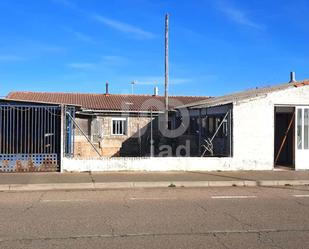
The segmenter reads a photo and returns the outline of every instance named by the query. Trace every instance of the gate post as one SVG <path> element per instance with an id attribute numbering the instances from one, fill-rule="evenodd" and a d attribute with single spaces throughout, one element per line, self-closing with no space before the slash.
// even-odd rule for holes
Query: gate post
<path id="1" fill-rule="evenodd" d="M 60 133 L 60 167 L 59 165 L 61 174 L 63 171 L 63 166 L 64 150 L 64 145 L 65 147 L 64 138 L 65 121 L 65 110 L 64 105 L 61 105 L 60 124 L 61 122 L 60 128 L 61 126 Z"/>

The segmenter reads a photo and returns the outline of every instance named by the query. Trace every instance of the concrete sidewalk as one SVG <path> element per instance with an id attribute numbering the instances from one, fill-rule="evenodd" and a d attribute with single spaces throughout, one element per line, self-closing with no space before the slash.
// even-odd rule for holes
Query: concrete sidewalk
<path id="1" fill-rule="evenodd" d="M 64 190 L 99 189 L 144 188 L 167 187 L 211 187 L 248 186 L 280 186 L 295 185 L 293 186 L 309 185 L 309 171 L 234 171 L 232 172 L 115 172 L 93 173 L 4 173 L 0 174 L 0 191 L 21 191 L 56 190 Z"/>

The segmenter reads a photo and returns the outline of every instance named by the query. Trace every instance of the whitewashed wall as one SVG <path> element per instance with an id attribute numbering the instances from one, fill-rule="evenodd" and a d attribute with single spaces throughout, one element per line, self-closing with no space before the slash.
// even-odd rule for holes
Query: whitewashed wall
<path id="1" fill-rule="evenodd" d="M 277 105 L 289 105 L 293 106 L 300 105 L 309 105 L 309 86 L 303 86 L 305 87 L 293 88 L 276 92 L 248 100 L 234 103 L 234 110 L 233 108 L 234 115 L 233 120 L 234 134 L 234 159 L 246 168 L 245 164 L 249 160 L 254 161 L 261 167 L 271 170 L 274 166 L 274 107 Z M 308 170 L 309 168 L 309 162 L 308 164 Z"/>
<path id="2" fill-rule="evenodd" d="M 246 164 L 237 161 L 231 158 L 207 158 L 185 157 L 168 157 L 164 158 L 121 158 L 87 159 L 70 159 L 66 158 L 63 160 L 62 171 L 76 172 L 91 171 L 215 171 L 219 170 L 224 171 L 247 170 L 268 170 L 267 165 L 259 164 L 254 161 L 246 161 Z"/>
<path id="3" fill-rule="evenodd" d="M 309 86 L 293 88 L 269 94 L 248 100 L 234 103 L 233 114 L 233 138 L 234 154 L 233 158 L 195 158 L 191 157 L 173 158 L 127 158 L 95 159 L 70 159 L 64 158 L 62 166 L 62 171 L 158 171 L 187 171 L 191 170 L 202 171 L 214 171 L 219 170 L 223 171 L 242 170 L 272 170 L 274 166 L 274 107 L 277 105 L 309 105 Z"/>

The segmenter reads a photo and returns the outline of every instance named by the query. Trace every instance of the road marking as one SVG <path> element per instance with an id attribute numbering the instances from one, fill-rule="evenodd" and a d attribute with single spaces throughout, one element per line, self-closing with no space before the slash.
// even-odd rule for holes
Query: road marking
<path id="1" fill-rule="evenodd" d="M 293 195 L 294 197 L 299 198 L 304 198 L 309 197 L 309 195 L 301 194 L 299 195 Z"/>
<path id="2" fill-rule="evenodd" d="M 54 200 L 50 200 L 46 199 L 48 200 L 42 200 L 42 202 L 79 202 L 88 201 L 85 199 L 66 199 Z"/>
<path id="3" fill-rule="evenodd" d="M 211 196 L 212 199 L 242 199 L 253 198 L 257 198 L 257 196 Z"/>
<path id="4" fill-rule="evenodd" d="M 190 232 L 158 233 L 132 233 L 124 234 L 126 233 L 120 234 L 86 234 L 67 236 L 42 237 L 14 237 L 10 238 L 0 237 L 0 242 L 26 241 L 30 241 L 63 240 L 82 239 L 93 238 L 119 238 L 142 237 L 154 237 L 177 236 L 194 236 L 201 235 L 206 236 L 204 235 L 225 234 L 223 235 L 230 234 L 259 234 L 263 233 L 267 234 L 272 233 L 292 233 L 309 232 L 309 228 L 301 229 L 268 229 L 246 230 L 211 230 L 203 232 Z"/>
<path id="5" fill-rule="evenodd" d="M 173 197 L 133 197 L 128 199 L 133 200 L 174 200 L 178 198 Z"/>

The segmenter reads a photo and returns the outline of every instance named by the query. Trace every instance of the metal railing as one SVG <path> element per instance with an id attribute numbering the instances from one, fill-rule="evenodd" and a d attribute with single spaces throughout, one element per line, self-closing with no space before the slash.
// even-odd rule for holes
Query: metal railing
<path id="1" fill-rule="evenodd" d="M 60 110 L 59 106 L 26 105 L 0 104 L 0 171 L 51 171 L 55 171 L 59 165 L 60 143 L 61 121 Z"/>

